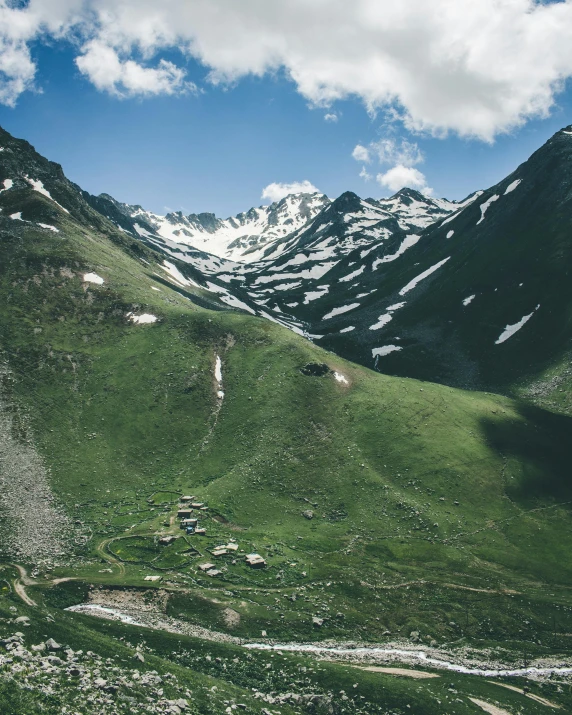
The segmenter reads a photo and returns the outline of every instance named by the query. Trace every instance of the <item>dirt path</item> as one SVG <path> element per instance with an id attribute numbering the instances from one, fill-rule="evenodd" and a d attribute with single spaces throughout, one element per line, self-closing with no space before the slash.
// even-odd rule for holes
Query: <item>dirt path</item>
<path id="1" fill-rule="evenodd" d="M 117 566 L 119 570 L 120 576 L 125 576 L 125 567 L 123 563 L 110 554 L 107 549 L 108 545 L 118 537 L 114 537 L 109 539 L 104 540 L 97 545 L 97 550 L 106 561 L 114 566 Z"/>
<path id="2" fill-rule="evenodd" d="M 526 692 L 522 689 L 515 686 L 503 683 L 495 682 L 493 681 L 495 685 L 517 692 L 537 702 L 551 708 L 560 709 L 560 706 L 545 699 L 537 695 Z"/>
<path id="3" fill-rule="evenodd" d="M 36 582 L 28 578 L 26 569 L 18 564 L 10 564 L 17 569 L 19 573 L 19 578 L 14 579 L 13 584 L 15 593 L 29 606 L 37 606 L 37 603 L 29 597 L 25 590 L 25 585 L 32 585 Z"/>
<path id="4" fill-rule="evenodd" d="M 401 668 L 370 666 L 354 666 L 362 670 L 383 673 L 416 679 L 428 679 L 441 677 L 437 674 L 423 671 Z"/>
<path id="5" fill-rule="evenodd" d="M 508 711 L 500 708 L 494 705 L 478 699 L 474 698 L 469 698 L 469 700 L 478 706 L 483 710 L 491 715 L 512 715 Z"/>

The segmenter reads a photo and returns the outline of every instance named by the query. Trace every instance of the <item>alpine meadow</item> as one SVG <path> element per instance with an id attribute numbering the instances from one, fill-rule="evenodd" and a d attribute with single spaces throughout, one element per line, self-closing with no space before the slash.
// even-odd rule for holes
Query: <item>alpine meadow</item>
<path id="1" fill-rule="evenodd" d="M 351 189 L 331 198 L 308 181 L 266 186 L 265 203 L 224 218 L 211 211 L 148 207 L 91 191 L 68 178 L 82 175 L 43 156 L 26 139 L 0 128 L 0 713 L 8 715 L 222 714 L 298 715 L 523 715 L 572 710 L 572 124 L 559 129 L 500 181 L 450 200 L 435 197 L 421 173 L 421 140 L 490 142 L 511 130 L 513 142 L 530 117 L 522 108 L 514 121 L 497 117 L 493 132 L 466 98 L 448 98 L 451 116 L 444 119 L 390 87 L 403 114 L 386 119 L 386 139 L 356 145 L 352 158 L 362 164 L 363 197 Z M 318 54 L 341 16 L 325 17 L 324 37 L 299 7 L 296 36 L 316 31 L 316 58 L 296 49 L 285 18 L 264 65 L 242 68 L 230 39 L 216 54 L 206 27 L 226 33 L 226 17 L 194 18 L 197 36 L 170 45 L 169 8 L 153 14 L 146 2 L 107 27 L 108 2 L 71 2 L 79 19 L 54 12 L 37 26 L 53 44 L 83 42 L 70 82 L 84 82 L 85 102 L 95 114 L 98 98 L 144 118 L 146 104 L 179 93 L 198 105 L 217 90 L 226 103 L 249 72 L 249 92 L 262 92 L 266 82 L 294 84 L 315 113 L 326 107 L 324 127 L 335 129 L 352 116 L 348 96 L 364 100 L 372 124 L 381 105 L 367 89 L 345 88 L 354 46 L 349 25 L 335 62 Z M 208 89 L 183 84 L 174 56 L 181 51 L 210 69 Z M 0 22 L 41 12 L 31 3 L 0 3 Z M 236 32 L 263 36 L 266 13 L 247 15 Z M 142 28 L 147 21 L 169 54 L 153 69 L 145 63 L 158 51 Z M 7 44 L 0 46 L 0 82 L 17 81 Z M 540 18 L 572 5 L 517 0 Z M 118 66 L 98 44 L 143 32 L 116 50 Z M 101 145 L 111 176 L 124 159 Z M 65 91 L 55 67 L 45 93 Z M 485 108 L 505 106 L 503 94 L 486 94 Z M 18 111 L 15 97 L 0 94 L 6 113 Z M 389 56 L 407 85 L 406 59 Z M 336 82 L 320 74 L 322 63 L 334 62 Z M 407 141 L 395 139 L 398 119 L 409 132 Z M 434 57 L 419 34 L 419 57 Z M 470 39 L 452 34 L 448 52 Z M 223 171 L 220 157 L 213 157 L 208 171 Z M 12 62 L 24 39 L 13 35 Z M 434 82 L 429 58 L 423 82 Z M 44 103 L 44 90 L 24 95 Z M 169 132 L 154 118 L 153 133 Z M 548 122 L 552 104 L 535 121 Z M 110 87 L 111 70 L 124 73 Z M 93 21 L 100 35 L 85 34 Z"/>

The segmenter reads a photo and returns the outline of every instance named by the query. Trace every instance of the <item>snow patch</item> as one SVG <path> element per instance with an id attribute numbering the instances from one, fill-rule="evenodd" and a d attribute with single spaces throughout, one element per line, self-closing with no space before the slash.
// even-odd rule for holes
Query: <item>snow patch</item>
<path id="1" fill-rule="evenodd" d="M 530 314 L 526 315 L 518 322 L 512 325 L 507 325 L 504 330 L 499 337 L 495 342 L 495 344 L 501 344 L 507 340 L 524 326 L 524 325 L 534 314 L 540 306 L 540 303 Z"/>
<path id="2" fill-rule="evenodd" d="M 161 268 L 170 274 L 171 278 L 178 284 L 183 287 L 193 286 L 198 288 L 200 287 L 197 283 L 190 279 L 187 279 L 179 270 L 175 265 L 165 260 Z"/>
<path id="3" fill-rule="evenodd" d="M 318 290 L 305 293 L 303 303 L 306 305 L 310 303 L 311 301 L 316 300 L 327 294 L 329 290 L 329 286 L 328 285 L 324 286 L 317 286 Z"/>
<path id="4" fill-rule="evenodd" d="M 484 222 L 485 215 L 489 207 L 492 203 L 500 198 L 500 195 L 495 194 L 487 200 L 482 204 L 480 206 L 481 213 L 481 217 L 476 225 L 479 225 L 483 220 Z"/>
<path id="5" fill-rule="evenodd" d="M 353 272 L 339 279 L 339 282 L 347 282 L 360 275 L 364 272 L 365 268 L 365 265 L 362 265 L 362 266 Z"/>
<path id="6" fill-rule="evenodd" d="M 98 285 L 102 285 L 104 283 L 104 279 L 97 274 L 93 272 L 91 272 L 83 275 L 83 280 L 84 282 L 93 283 Z"/>
<path id="7" fill-rule="evenodd" d="M 3 183 L 4 188 L 0 189 L 0 193 L 1 193 L 8 190 L 12 188 L 13 184 L 13 180 L 11 179 L 5 179 Z"/>
<path id="8" fill-rule="evenodd" d="M 331 311 L 325 315 L 324 315 L 322 319 L 325 320 L 350 311 L 360 306 L 360 303 L 353 303 L 348 305 L 335 308 Z"/>
<path id="9" fill-rule="evenodd" d="M 405 252 L 409 248 L 415 245 L 419 241 L 421 237 L 415 234 L 411 234 L 406 236 L 396 252 L 379 259 L 375 260 L 372 265 L 372 270 L 376 270 L 379 265 L 386 262 L 390 262 L 395 260 Z"/>
<path id="10" fill-rule="evenodd" d="M 411 281 L 403 288 L 398 293 L 403 296 L 414 288 L 415 288 L 418 283 L 423 280 L 434 272 L 448 261 L 450 258 L 449 256 L 438 263 L 434 265 L 419 275 Z"/>
<path id="11" fill-rule="evenodd" d="M 368 327 L 371 330 L 377 330 L 382 328 L 392 320 L 392 315 L 387 313 L 380 316 L 377 323 L 376 323 Z"/>
<path id="12" fill-rule="evenodd" d="M 147 314 L 147 313 L 139 315 L 135 315 L 132 313 L 127 313 L 129 319 L 136 324 L 149 324 L 157 322 L 157 317 L 152 314 Z"/>
<path id="13" fill-rule="evenodd" d="M 37 223 L 37 225 L 45 229 L 50 230 L 53 232 L 58 233 L 59 233 L 59 229 L 54 226 L 47 224 L 41 223 Z"/>
<path id="14" fill-rule="evenodd" d="M 21 212 L 17 212 L 15 213 L 10 215 L 9 218 L 13 220 L 18 220 L 23 221 Z"/>
<path id="15" fill-rule="evenodd" d="M 44 186 L 42 181 L 32 179 L 25 175 L 25 180 L 30 184 L 35 191 L 43 195 L 48 198 L 54 203 L 60 207 L 64 212 L 69 214 L 69 211 L 62 206 L 56 201 L 52 197 L 48 190 Z"/>
<path id="16" fill-rule="evenodd" d="M 466 306 L 470 304 L 474 299 L 476 297 L 474 294 L 464 299 L 463 300 L 462 302 L 464 306 Z"/>
<path id="17" fill-rule="evenodd" d="M 349 382 L 346 377 L 342 374 L 335 371 L 334 372 L 334 377 L 336 381 L 345 384 L 349 384 Z"/>
<path id="18" fill-rule="evenodd" d="M 355 326 L 349 326 L 345 328 L 340 330 L 339 332 L 342 333 L 346 333 L 355 330 Z"/>
<path id="19" fill-rule="evenodd" d="M 504 195 L 506 195 L 510 193 L 515 189 L 516 189 L 521 182 L 521 179 L 518 179 L 514 181 L 505 189 Z"/>
<path id="20" fill-rule="evenodd" d="M 218 385 L 217 396 L 220 400 L 224 398 L 224 392 L 222 389 L 223 385 L 222 368 L 222 362 L 220 356 L 216 354 L 215 367 L 215 372 L 214 370 L 215 379 Z"/>
<path id="21" fill-rule="evenodd" d="M 451 230 L 447 233 L 446 238 L 449 239 L 453 236 L 455 232 L 454 230 Z"/>
<path id="22" fill-rule="evenodd" d="M 373 357 L 381 357 L 391 353 L 392 352 L 399 351 L 403 349 L 402 347 L 394 345 L 387 345 L 381 347 L 372 349 L 372 353 Z"/>

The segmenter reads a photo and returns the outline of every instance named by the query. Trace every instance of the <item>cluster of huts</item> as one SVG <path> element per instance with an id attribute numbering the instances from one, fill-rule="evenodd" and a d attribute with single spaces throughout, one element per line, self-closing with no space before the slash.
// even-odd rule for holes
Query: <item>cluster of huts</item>
<path id="1" fill-rule="evenodd" d="M 187 535 L 206 535 L 206 529 L 199 527 L 199 516 L 208 512 L 208 507 L 205 503 L 198 501 L 196 496 L 181 496 L 176 518 L 180 519 L 180 528 L 184 530 Z M 239 546 L 232 538 L 228 543 L 216 547 L 210 550 L 213 557 L 220 557 L 238 552 Z M 258 569 L 266 566 L 265 558 L 256 553 L 250 553 L 245 556 L 246 563 L 252 568 Z M 214 563 L 207 562 L 198 566 L 200 570 L 210 576 L 217 576 L 223 573 Z M 161 543 L 168 544 L 175 540 L 175 536 L 167 536 L 160 539 Z"/>
<path id="2" fill-rule="evenodd" d="M 207 530 L 198 526 L 198 519 L 194 515 L 195 510 L 205 513 L 209 508 L 202 502 L 197 501 L 195 496 L 182 496 L 180 499 L 180 504 L 178 509 L 177 516 L 180 520 L 180 528 L 185 530 L 187 535 L 205 535 Z"/>

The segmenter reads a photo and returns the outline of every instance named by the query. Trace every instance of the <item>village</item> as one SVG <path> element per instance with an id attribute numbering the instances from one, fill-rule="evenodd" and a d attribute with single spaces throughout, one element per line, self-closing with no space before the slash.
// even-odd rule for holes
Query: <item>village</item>
<path id="1" fill-rule="evenodd" d="M 199 525 L 208 514 L 209 507 L 203 502 L 197 501 L 197 496 L 185 495 L 180 497 L 176 517 L 179 521 L 180 529 L 184 531 L 187 537 L 197 537 L 206 536 L 207 529 Z M 226 556 L 233 556 L 238 555 L 239 545 L 234 539 L 230 539 L 228 543 L 207 549 L 214 559 L 219 559 Z M 249 553 L 244 556 L 247 565 L 254 569 L 265 568 L 267 564 L 264 558 L 258 553 Z M 217 568 L 217 564 L 209 561 L 197 565 L 200 571 L 211 577 L 221 576 L 223 572 L 222 568 Z M 159 544 L 167 546 L 176 541 L 179 537 L 172 535 L 168 535 L 159 538 Z M 237 559 L 233 558 L 231 563 L 236 565 Z"/>

